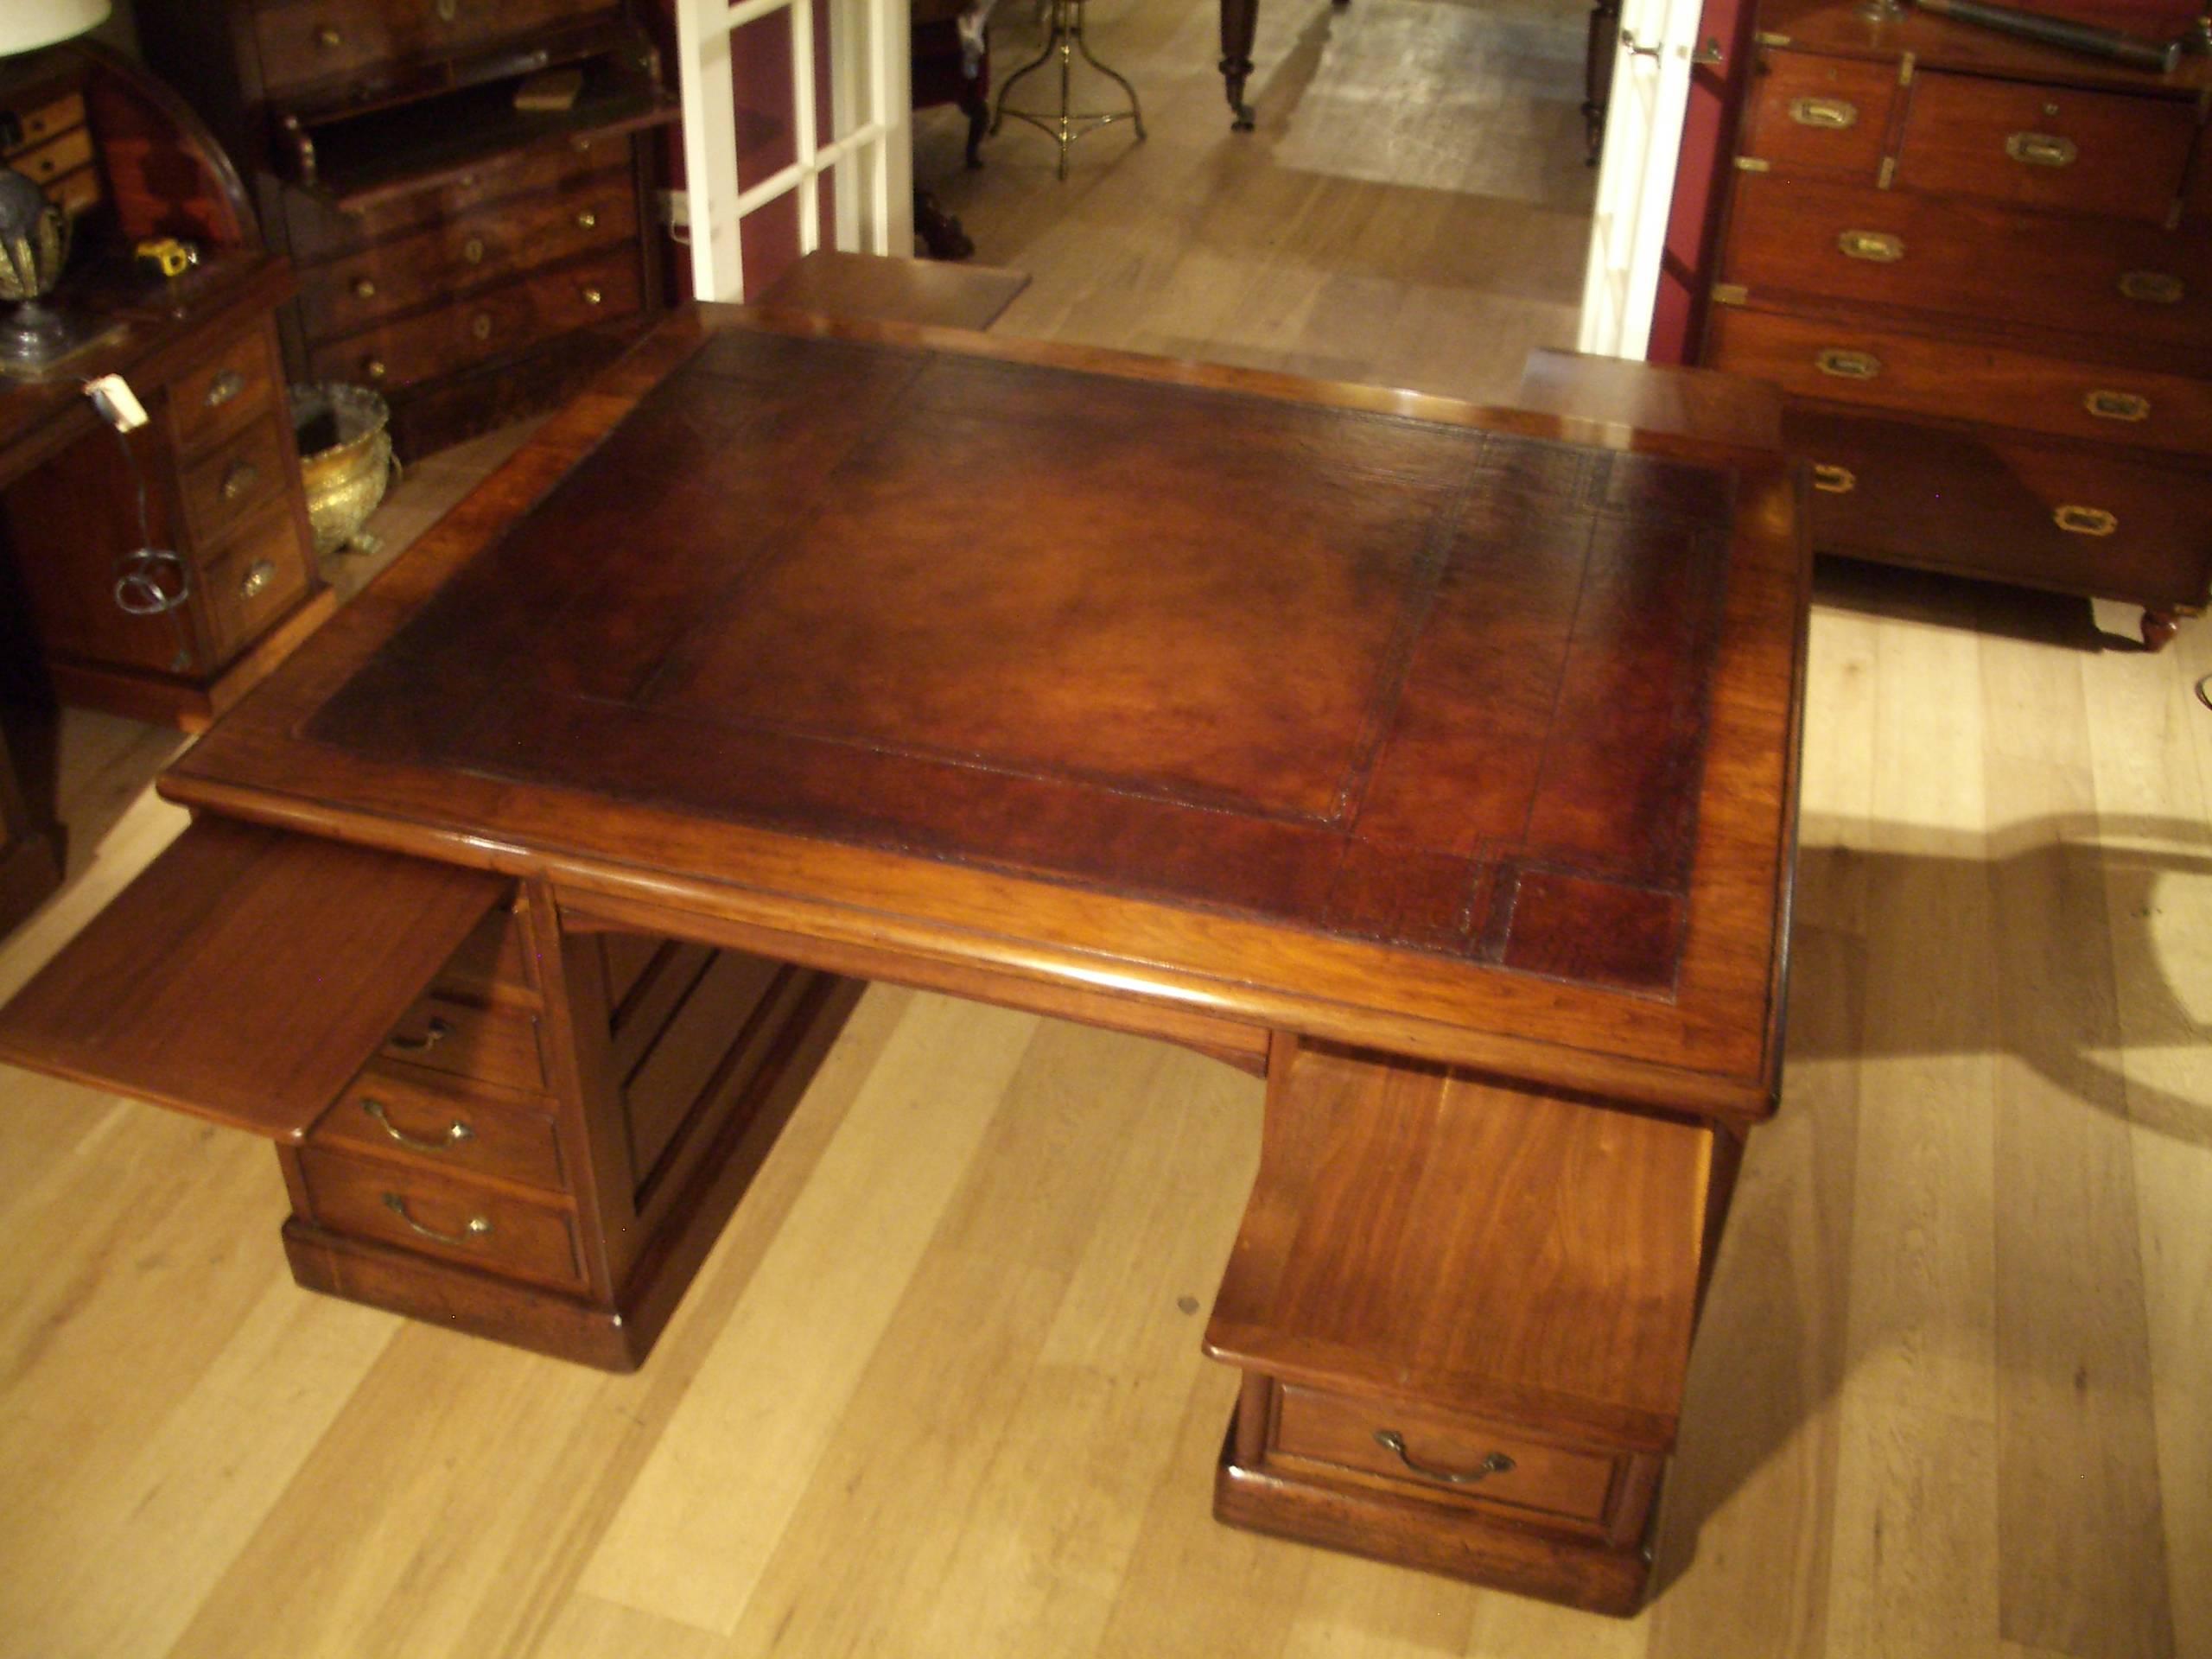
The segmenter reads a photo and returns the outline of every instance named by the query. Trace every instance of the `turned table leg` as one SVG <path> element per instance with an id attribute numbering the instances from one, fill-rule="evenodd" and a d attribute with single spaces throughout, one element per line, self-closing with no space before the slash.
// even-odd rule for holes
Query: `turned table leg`
<path id="1" fill-rule="evenodd" d="M 1249 131 L 1254 129 L 1254 111 L 1243 102 L 1244 88 L 1253 67 L 1250 54 L 1255 35 L 1258 0 L 1220 0 L 1221 72 L 1224 79 L 1226 96 L 1232 111 L 1232 130 Z"/>
<path id="2" fill-rule="evenodd" d="M 2173 613 L 2147 608 L 2143 612 L 2140 626 L 2140 634 L 2146 649 L 2154 652 L 2163 650 L 2175 637 L 2178 631 L 2180 619 Z"/>

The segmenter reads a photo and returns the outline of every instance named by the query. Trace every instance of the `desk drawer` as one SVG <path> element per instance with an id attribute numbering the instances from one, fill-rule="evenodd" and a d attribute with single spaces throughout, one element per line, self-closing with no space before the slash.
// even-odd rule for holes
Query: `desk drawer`
<path id="1" fill-rule="evenodd" d="M 257 324 L 228 339 L 197 368 L 171 382 L 168 390 L 170 441 L 179 455 L 194 455 L 208 444 L 238 431 L 278 404 L 279 378 L 270 331 L 267 324 Z"/>
<path id="2" fill-rule="evenodd" d="M 1793 396 L 1942 418 L 2014 427 L 2057 435 L 2192 454 L 2212 454 L 2212 381 L 2049 358 L 2016 350 L 1730 307 L 1715 307 L 1711 313 L 1706 360 L 1711 366 L 1771 381 Z"/>
<path id="3" fill-rule="evenodd" d="M 634 242 L 637 230 L 635 187 L 627 167 L 603 172 L 563 192 L 495 205 L 383 244 L 302 275 L 301 307 L 308 335 L 315 340 L 353 332 L 383 319 L 497 283 L 518 274 L 572 258 L 600 246 Z"/>
<path id="4" fill-rule="evenodd" d="M 462 50 L 563 21 L 609 10 L 607 0 L 261 0 L 255 20 L 264 86 L 273 93 L 349 75 L 365 76 L 390 67 L 394 58 L 420 59 Z"/>
<path id="5" fill-rule="evenodd" d="M 1823 57 L 1802 53 L 1768 51 L 1759 58 L 1739 143 L 1739 153 L 1783 171 L 1824 173 L 1873 185 L 1878 177 L 1899 79 L 1894 64 Z"/>
<path id="6" fill-rule="evenodd" d="M 211 668 L 228 662 L 302 599 L 309 583 L 309 556 L 288 500 L 270 501 L 232 539 L 215 552 L 197 577 L 201 591 L 195 607 L 207 638 L 208 664 Z"/>
<path id="7" fill-rule="evenodd" d="M 1794 408 L 1785 416 L 1786 445 L 1816 465 L 1812 536 L 1816 549 L 2139 603 L 2154 608 L 2196 610 L 2212 592 L 2212 480 L 2200 466 L 2157 467 L 2117 459 L 2107 452 Z"/>
<path id="8" fill-rule="evenodd" d="M 2197 363 L 2212 362 L 2212 236 L 2114 219 L 2094 225 L 2014 208 L 1805 180 L 1739 175 L 1724 276 L 1758 303 L 1790 294 L 2062 330 L 2194 348 Z"/>
<path id="9" fill-rule="evenodd" d="M 427 1076 L 416 1068 L 372 1064 L 362 1071 L 315 1128 L 308 1144 L 363 1152 L 418 1166 L 427 1172 L 493 1177 L 559 1194 L 568 1191 L 566 1167 L 550 1102 L 540 1096 L 493 1091 L 487 1087 Z"/>
<path id="10" fill-rule="evenodd" d="M 1280 1385 L 1271 1450 L 1279 1454 L 1374 1476 L 1435 1498 L 1533 1510 L 1596 1527 L 1605 1523 L 1618 1460 L 1608 1455 L 1564 1449 L 1468 1420 L 1446 1418 L 1288 1385 Z"/>
<path id="11" fill-rule="evenodd" d="M 342 1154 L 310 1145 L 299 1154 L 299 1166 L 312 1220 L 334 1231 L 391 1243 L 416 1252 L 465 1262 L 488 1271 L 566 1288 L 581 1285 L 584 1276 L 572 1217 L 565 1209 L 396 1164 Z"/>
<path id="12" fill-rule="evenodd" d="M 1912 88 L 1895 182 L 1897 188 L 1982 197 L 2021 206 L 2164 223 L 2179 194 L 2198 120 L 2193 99 L 2106 93 L 1936 72 L 1920 74 Z"/>
<path id="13" fill-rule="evenodd" d="M 265 503 L 285 495 L 290 463 L 276 416 L 272 412 L 235 438 L 222 444 L 180 470 L 179 488 L 186 516 L 196 543 L 203 546 L 219 539 Z"/>
<path id="14" fill-rule="evenodd" d="M 310 360 L 316 378 L 365 382 L 391 391 L 454 372 L 568 332 L 634 314 L 642 304 L 638 250 L 632 245 L 611 253 L 532 275 L 421 316 L 385 325 L 314 349 Z"/>
<path id="15" fill-rule="evenodd" d="M 378 1058 L 531 1093 L 544 1088 L 536 1014 L 527 1008 L 497 1005 L 485 1007 L 434 994 L 422 997 L 397 1024 L 378 1051 Z"/>

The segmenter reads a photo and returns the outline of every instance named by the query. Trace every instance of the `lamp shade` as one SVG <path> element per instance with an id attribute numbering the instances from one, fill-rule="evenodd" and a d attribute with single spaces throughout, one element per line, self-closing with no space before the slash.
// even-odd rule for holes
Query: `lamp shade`
<path id="1" fill-rule="evenodd" d="M 26 52 L 80 35 L 106 20 L 111 11 L 110 0 L 0 0 L 0 56 Z"/>

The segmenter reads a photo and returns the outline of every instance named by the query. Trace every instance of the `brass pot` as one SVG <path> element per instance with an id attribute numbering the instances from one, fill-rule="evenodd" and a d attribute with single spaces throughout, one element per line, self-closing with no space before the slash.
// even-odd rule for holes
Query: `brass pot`
<path id="1" fill-rule="evenodd" d="M 396 467 L 388 429 L 389 410 L 381 396 L 365 388 L 335 383 L 292 386 L 289 396 L 292 417 L 300 448 L 302 478 L 317 555 L 327 554 L 359 539 L 361 527 L 382 499 Z"/>

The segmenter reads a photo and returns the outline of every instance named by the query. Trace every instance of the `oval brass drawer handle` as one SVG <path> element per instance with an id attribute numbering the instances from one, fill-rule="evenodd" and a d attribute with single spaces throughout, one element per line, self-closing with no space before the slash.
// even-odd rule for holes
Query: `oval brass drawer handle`
<path id="1" fill-rule="evenodd" d="M 471 334 L 479 341 L 490 339 L 493 327 L 493 320 L 488 313 L 480 313 L 472 319 L 469 327 Z"/>
<path id="2" fill-rule="evenodd" d="M 1821 373 L 1837 378 L 1864 380 L 1875 378 L 1880 372 L 1882 365 L 1879 359 L 1870 353 L 1847 348 L 1827 348 L 1816 353 L 1815 365 Z"/>
<path id="3" fill-rule="evenodd" d="M 2070 165 L 2078 158 L 2078 147 L 2072 139 L 2061 136 L 2026 131 L 2018 131 L 2008 135 L 2003 148 L 2008 157 L 2024 164 L 2056 168 Z"/>
<path id="4" fill-rule="evenodd" d="M 588 232 L 597 227 L 599 220 L 595 210 L 587 208 L 578 212 L 575 216 L 575 222 L 578 228 Z"/>
<path id="5" fill-rule="evenodd" d="M 2152 270 L 2130 270 L 2118 279 L 2118 289 L 2125 298 L 2140 302 L 2164 304 L 2178 304 L 2185 296 L 2185 285 L 2179 278 L 2169 273 Z"/>
<path id="6" fill-rule="evenodd" d="M 409 1213 L 404 1198 L 401 1194 L 388 1192 L 383 1195 L 383 1201 L 410 1230 L 424 1237 L 449 1245 L 466 1245 L 474 1238 L 490 1236 L 494 1230 L 493 1223 L 486 1217 L 480 1215 L 469 1217 L 462 1234 L 450 1234 L 421 1224 Z"/>
<path id="7" fill-rule="evenodd" d="M 2113 390 L 2091 390 L 2084 397 L 2084 407 L 2092 416 L 2110 420 L 2133 423 L 2147 420 L 2151 411 L 2150 400 L 2141 395 Z"/>
<path id="8" fill-rule="evenodd" d="M 471 236 L 463 245 L 462 254 L 465 260 L 471 264 L 481 264 L 486 256 L 486 245 L 481 237 Z"/>
<path id="9" fill-rule="evenodd" d="M 2076 505 L 2062 505 L 2054 510 L 2053 519 L 2059 529 L 2070 533 L 2100 537 L 2112 535 L 2118 528 L 2118 518 L 2108 511 Z"/>
<path id="10" fill-rule="evenodd" d="M 1837 240 L 1839 250 L 1847 257 L 1878 264 L 1896 263 L 1904 257 L 1904 246 L 1902 239 L 1895 234 L 1853 229 L 1840 232 Z"/>
<path id="11" fill-rule="evenodd" d="M 1515 1459 L 1502 1452 L 1491 1452 L 1472 1471 L 1451 1471 L 1416 1461 L 1410 1454 L 1402 1436 L 1392 1429 L 1376 1430 L 1374 1438 L 1377 1444 L 1395 1454 L 1407 1468 L 1423 1478 L 1452 1485 L 1473 1485 L 1492 1476 L 1510 1472 L 1516 1466 Z"/>
<path id="12" fill-rule="evenodd" d="M 257 482 L 260 475 L 258 467 L 251 461 L 241 460 L 234 463 L 226 472 L 219 486 L 219 497 L 226 502 L 235 501 L 251 491 Z"/>
<path id="13" fill-rule="evenodd" d="M 210 409 L 219 408 L 233 400 L 245 390 L 246 381 L 243 374 L 234 370 L 224 370 L 212 380 L 205 395 L 205 405 Z"/>
<path id="14" fill-rule="evenodd" d="M 395 1035 L 387 1039 L 385 1047 L 402 1052 L 422 1052 L 435 1048 L 452 1034 L 453 1028 L 448 1021 L 440 1017 L 432 1017 L 428 1022 L 423 1034 L 420 1037 Z"/>
<path id="15" fill-rule="evenodd" d="M 314 38 L 317 47 L 323 49 L 334 49 L 344 45 L 345 37 L 341 29 L 334 26 L 325 24 L 315 29 Z"/>
<path id="16" fill-rule="evenodd" d="M 474 1139 L 473 1128 L 458 1119 L 450 1124 L 442 1140 L 431 1141 L 411 1135 L 401 1130 L 391 1121 L 385 1103 L 372 1096 L 362 1096 L 360 1103 L 363 1111 L 376 1122 L 391 1141 L 410 1150 L 435 1154 L 449 1151 L 453 1146 Z"/>
<path id="17" fill-rule="evenodd" d="M 372 381 L 382 381 L 388 375 L 388 366 L 382 359 L 371 357 L 364 360 L 363 370 L 365 377 Z"/>
<path id="18" fill-rule="evenodd" d="M 1847 493 L 1855 488 L 1856 476 L 1850 469 L 1836 464 L 1817 463 L 1812 467 L 1813 483 L 1815 491 L 1836 494 Z"/>
<path id="19" fill-rule="evenodd" d="M 365 301 L 374 298 L 378 291 L 376 283 L 370 277 L 365 276 L 356 279 L 352 285 L 352 293 L 358 298 Z"/>
<path id="20" fill-rule="evenodd" d="M 585 304 L 596 307 L 603 303 L 604 296 L 602 290 L 595 285 L 587 284 L 579 290 L 580 296 Z"/>
<path id="21" fill-rule="evenodd" d="M 1788 106 L 1789 118 L 1799 124 L 1827 130 L 1840 130 L 1854 126 L 1859 118 L 1856 105 L 1846 99 L 1819 97 L 1800 97 L 1791 100 Z"/>
<path id="22" fill-rule="evenodd" d="M 251 601 L 266 590 L 276 575 L 276 567 L 269 560 L 256 560 L 249 568 L 238 584 L 238 593 L 241 600 Z"/>

